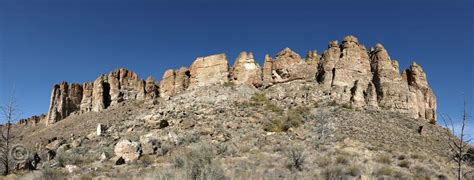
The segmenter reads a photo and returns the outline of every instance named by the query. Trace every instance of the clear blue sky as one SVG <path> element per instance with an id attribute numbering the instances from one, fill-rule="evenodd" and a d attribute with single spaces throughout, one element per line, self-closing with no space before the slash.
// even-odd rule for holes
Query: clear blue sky
<path id="1" fill-rule="evenodd" d="M 16 89 L 16 95 L 24 117 L 47 112 L 52 85 L 61 81 L 80 82 L 93 81 L 99 74 L 108 72 L 119 67 L 125 67 L 135 71 L 143 78 L 151 74 L 157 79 L 161 79 L 163 72 L 168 68 L 178 68 L 182 66 L 189 66 L 196 57 L 225 52 L 232 64 L 240 51 L 252 51 L 260 63 L 266 53 L 273 55 L 285 47 L 289 47 L 304 56 L 308 50 L 324 51 L 329 41 L 334 39 L 341 40 L 345 35 L 352 34 L 359 38 L 360 42 L 369 47 L 380 41 L 388 50 L 392 58 L 399 60 L 401 68 L 407 68 L 413 59 L 421 65 L 428 75 L 429 81 L 438 99 L 438 112 L 445 113 L 457 118 L 461 112 L 463 94 L 468 97 L 471 113 L 474 105 L 473 90 L 474 51 L 473 0 L 461 1 L 452 0 L 442 1 L 388 1 L 384 0 L 352 2 L 348 0 L 322 1 L 246 1 L 238 3 L 234 1 L 197 1 L 105 0 L 0 0 L 0 103 L 4 103 L 14 85 Z"/>

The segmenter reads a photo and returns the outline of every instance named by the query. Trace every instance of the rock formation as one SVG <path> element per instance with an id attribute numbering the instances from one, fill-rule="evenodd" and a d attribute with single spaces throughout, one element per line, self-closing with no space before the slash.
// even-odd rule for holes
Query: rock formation
<path id="1" fill-rule="evenodd" d="M 191 74 L 189 88 L 193 88 L 211 85 L 218 84 L 223 84 L 228 82 L 228 62 L 225 54 L 219 54 L 203 57 L 198 57 L 193 63 L 190 68 L 190 76 Z"/>
<path id="2" fill-rule="evenodd" d="M 23 126 L 35 125 L 45 120 L 46 116 L 45 114 L 40 114 L 42 115 L 35 115 L 28 118 L 22 119 L 19 120 L 17 124 Z"/>
<path id="3" fill-rule="evenodd" d="M 71 113 L 80 109 L 80 103 L 82 99 L 82 85 L 72 83 L 70 87 L 67 82 L 62 82 L 53 86 L 53 90 L 51 96 L 49 109 L 47 119 L 47 123 L 54 123 L 59 120 L 63 119 L 71 114 Z"/>
<path id="4" fill-rule="evenodd" d="M 252 53 L 242 52 L 241 52 L 237 58 L 230 73 L 230 78 L 233 83 L 237 85 L 243 84 L 251 86 L 260 87 L 262 84 L 262 70 L 261 70 L 259 65 L 255 61 Z"/>
<path id="5" fill-rule="evenodd" d="M 325 92 L 319 98 L 324 99 L 328 98 L 337 103 L 360 109 L 386 109 L 408 113 L 414 117 L 426 119 L 432 123 L 436 123 L 436 99 L 427 81 L 426 75 L 421 67 L 414 63 L 400 75 L 399 65 L 396 60 L 392 60 L 383 45 L 377 44 L 369 51 L 362 45 L 356 37 L 349 35 L 344 38 L 340 45 L 337 40 L 329 42 L 328 47 L 321 56 L 315 51 L 309 51 L 304 59 L 289 48 L 285 48 L 273 58 L 267 54 L 262 68 L 256 61 L 252 53 L 241 52 L 235 61 L 233 67 L 229 70 L 226 54 L 219 54 L 196 58 L 189 69 L 185 67 L 176 70 L 170 69 L 165 72 L 159 84 L 150 76 L 145 81 L 139 79 L 136 73 L 122 68 L 105 75 L 99 76 L 93 83 L 89 82 L 82 85 L 62 83 L 54 86 L 52 91 L 50 107 L 46 118 L 49 123 L 53 123 L 66 117 L 74 112 L 100 111 L 128 100 L 148 100 L 162 97 L 166 99 L 194 89 L 209 86 L 214 86 L 230 82 L 236 85 L 245 85 L 254 88 L 265 88 L 290 81 L 300 80 L 315 84 Z"/>
<path id="6" fill-rule="evenodd" d="M 52 91 L 49 110 L 46 119 L 48 124 L 57 122 L 75 112 L 82 113 L 92 111 L 98 112 L 107 108 L 112 105 L 116 105 L 125 100 L 144 100 L 148 96 L 150 99 L 158 97 L 158 87 L 152 78 L 148 78 L 146 82 L 143 80 L 139 80 L 137 74 L 126 69 L 121 68 L 111 72 L 107 75 L 101 75 L 93 82 L 86 82 L 81 85 L 72 83 L 70 86 L 67 82 L 63 82 L 54 86 Z"/>

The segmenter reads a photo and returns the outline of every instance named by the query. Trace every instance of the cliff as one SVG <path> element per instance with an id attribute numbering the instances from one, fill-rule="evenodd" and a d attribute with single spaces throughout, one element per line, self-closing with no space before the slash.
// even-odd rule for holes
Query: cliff
<path id="1" fill-rule="evenodd" d="M 153 77 L 149 77 L 145 80 L 140 79 L 136 73 L 122 68 L 111 72 L 107 75 L 101 75 L 93 82 L 79 84 L 63 82 L 53 86 L 48 114 L 45 121 L 49 124 L 54 123 L 65 118 L 74 113 L 82 113 L 92 111 L 98 112 L 124 101 L 143 100 L 151 100 L 161 98 L 168 99 L 184 92 L 209 86 L 233 84 L 238 86 L 243 85 L 258 89 L 265 89 L 283 83 L 300 80 L 313 83 L 324 90 L 324 94 L 317 98 L 328 98 L 338 104 L 342 104 L 359 109 L 380 109 L 397 111 L 408 113 L 411 117 L 423 119 L 431 123 L 436 123 L 436 98 L 428 83 L 426 75 L 421 66 L 413 62 L 401 75 L 397 60 L 391 59 L 386 49 L 380 43 L 368 50 L 353 36 L 346 36 L 341 43 L 330 41 L 328 47 L 320 56 L 314 51 L 309 51 L 304 59 L 289 48 L 285 48 L 273 58 L 269 55 L 266 56 L 262 67 L 256 62 L 251 52 L 242 52 L 237 58 L 233 66 L 229 67 L 226 54 L 220 54 L 197 58 L 189 68 L 183 67 L 177 70 L 167 70 L 160 82 L 156 82 Z"/>

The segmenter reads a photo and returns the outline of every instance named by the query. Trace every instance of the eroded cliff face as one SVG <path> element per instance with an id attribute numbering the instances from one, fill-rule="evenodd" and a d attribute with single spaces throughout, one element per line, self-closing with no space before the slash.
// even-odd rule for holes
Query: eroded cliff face
<path id="1" fill-rule="evenodd" d="M 168 99 L 181 93 L 209 86 L 224 85 L 249 86 L 255 88 L 266 88 L 291 81 L 300 80 L 314 83 L 325 92 L 320 98 L 325 99 L 329 98 L 338 104 L 349 105 L 354 108 L 363 109 L 385 109 L 407 113 L 416 118 L 422 118 L 432 123 L 436 123 L 436 98 L 427 81 L 426 74 L 420 66 L 414 63 L 400 75 L 399 65 L 396 60 L 392 60 L 383 45 L 377 44 L 368 51 L 355 36 L 345 36 L 340 45 L 337 40 L 329 42 L 328 48 L 319 56 L 316 51 L 309 51 L 304 59 L 289 48 L 285 48 L 273 58 L 269 54 L 265 56 L 263 67 L 258 64 L 251 52 L 241 52 L 230 69 L 226 54 L 220 54 L 197 58 L 189 68 L 183 67 L 176 70 L 170 69 L 165 72 L 161 81 L 157 83 L 151 76 L 144 80 L 139 79 L 136 73 L 122 68 L 105 75 L 101 75 L 93 82 L 69 85 L 65 82 L 54 86 L 52 91 L 50 107 L 46 118 L 48 123 L 54 123 L 68 116 L 72 113 L 79 113 L 91 111 L 100 111 L 124 101 L 135 100 L 150 100 L 158 98 Z"/>

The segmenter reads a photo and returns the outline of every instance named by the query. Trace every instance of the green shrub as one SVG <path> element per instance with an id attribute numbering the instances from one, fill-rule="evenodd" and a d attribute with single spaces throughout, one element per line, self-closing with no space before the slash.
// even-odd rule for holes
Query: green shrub
<path id="1" fill-rule="evenodd" d="M 398 165 L 401 167 L 405 168 L 409 168 L 411 163 L 409 163 L 411 162 L 407 160 L 404 160 L 400 161 Z"/>

